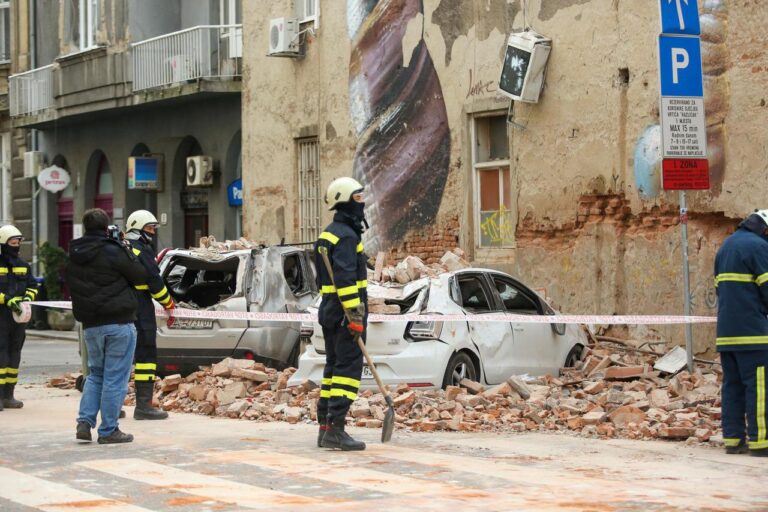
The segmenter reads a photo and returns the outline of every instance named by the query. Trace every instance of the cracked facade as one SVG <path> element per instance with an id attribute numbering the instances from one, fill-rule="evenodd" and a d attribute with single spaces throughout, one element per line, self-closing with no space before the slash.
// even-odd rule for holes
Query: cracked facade
<path id="1" fill-rule="evenodd" d="M 304 241 L 331 217 L 314 198 L 336 177 L 355 174 L 366 182 L 374 199 L 376 230 L 367 243 L 395 259 L 411 253 L 430 260 L 459 245 L 477 266 L 501 268 L 543 289 L 562 310 L 575 313 L 682 314 L 682 278 L 677 193 L 660 190 L 657 37 L 659 31 L 658 8 L 655 2 L 622 2 L 615 0 L 527 1 L 527 24 L 554 41 L 545 87 L 538 105 L 515 105 L 514 121 L 524 129 L 505 124 L 509 102 L 496 92 L 506 34 L 524 27 L 522 1 L 391 0 L 320 1 L 320 25 L 301 34 L 302 59 L 268 58 L 269 19 L 292 15 L 292 2 L 285 0 L 261 4 L 244 3 L 243 17 L 248 50 L 244 56 L 243 153 L 246 233 L 254 239 Z M 768 20 L 768 6 L 758 1 L 701 0 L 700 5 L 712 190 L 689 193 L 691 280 L 695 314 L 713 314 L 712 262 L 720 242 L 753 208 L 764 208 L 768 165 L 767 43 L 761 32 Z M 694 327 L 697 351 L 713 346 L 710 328 Z M 683 328 L 662 329 L 662 334 L 682 343 Z M 314 142 L 315 160 L 298 151 L 307 141 Z"/>

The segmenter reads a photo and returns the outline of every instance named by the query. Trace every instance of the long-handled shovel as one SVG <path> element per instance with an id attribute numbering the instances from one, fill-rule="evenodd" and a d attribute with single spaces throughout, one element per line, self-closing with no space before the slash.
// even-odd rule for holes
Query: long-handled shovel
<path id="1" fill-rule="evenodd" d="M 395 414 L 394 403 L 386 388 L 383 384 L 372 360 L 364 344 L 360 334 L 355 334 L 354 338 L 363 354 L 379 388 L 380 391 L 384 397 L 388 407 L 383 423 L 381 441 L 385 443 L 391 440 L 394 428 Z M 327 254 L 327 249 L 324 247 L 318 247 L 318 251 L 322 257 L 333 286 L 336 288 L 332 267 Z M 346 309 L 342 308 L 343 309 L 348 322 L 351 322 L 350 314 Z"/>

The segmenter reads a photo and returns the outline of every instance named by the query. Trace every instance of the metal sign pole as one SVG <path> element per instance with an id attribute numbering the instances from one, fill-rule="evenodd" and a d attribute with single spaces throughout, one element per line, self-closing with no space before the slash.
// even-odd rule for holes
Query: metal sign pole
<path id="1" fill-rule="evenodd" d="M 690 283 L 688 246 L 688 217 L 686 203 L 686 194 L 684 190 L 680 192 L 680 217 L 682 232 L 682 247 L 684 294 L 684 316 L 691 316 L 691 306 Z M 686 322 L 685 326 L 686 338 L 687 366 L 688 371 L 692 373 L 694 369 L 692 324 Z"/>

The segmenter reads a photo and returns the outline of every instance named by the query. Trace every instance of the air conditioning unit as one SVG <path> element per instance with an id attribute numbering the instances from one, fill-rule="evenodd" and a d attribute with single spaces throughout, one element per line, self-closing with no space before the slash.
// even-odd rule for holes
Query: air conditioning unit
<path id="1" fill-rule="evenodd" d="M 28 151 L 24 153 L 24 166 L 23 170 L 25 178 L 36 178 L 44 166 L 44 154 L 40 151 Z"/>
<path id="2" fill-rule="evenodd" d="M 214 172 L 213 165 L 213 158 L 209 156 L 193 156 L 187 158 L 186 169 L 186 182 L 188 187 L 207 187 L 213 185 Z"/>
<path id="3" fill-rule="evenodd" d="M 501 76 L 499 82 L 499 91 L 514 100 L 531 103 L 537 103 L 544 83 L 545 71 L 553 40 L 531 31 L 511 34 L 508 39 Z"/>
<path id="4" fill-rule="evenodd" d="M 299 21 L 295 18 L 276 18 L 270 20 L 270 25 L 269 56 L 274 56 L 295 57 L 299 55 Z"/>

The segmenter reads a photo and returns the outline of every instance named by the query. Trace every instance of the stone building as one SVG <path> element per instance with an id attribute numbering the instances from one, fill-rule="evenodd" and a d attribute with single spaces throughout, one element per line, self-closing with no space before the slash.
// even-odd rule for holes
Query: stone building
<path id="1" fill-rule="evenodd" d="M 243 136 L 246 234 L 262 240 L 310 241 L 330 218 L 320 199 L 327 184 L 336 177 L 353 174 L 369 187 L 368 215 L 374 226 L 365 243 L 368 251 L 386 250 L 392 259 L 410 253 L 429 260 L 458 245 L 476 265 L 503 268 L 546 292 L 562 310 L 575 313 L 682 314 L 681 262 L 678 194 L 660 189 L 657 38 L 660 18 L 657 2 L 602 0 L 487 0 L 301 1 L 245 2 L 242 19 L 249 50 L 244 57 Z M 749 211 L 766 207 L 768 156 L 765 128 L 768 124 L 766 46 L 762 31 L 768 19 L 768 4 L 728 0 L 699 0 L 703 37 L 711 190 L 688 193 L 692 294 L 696 314 L 714 314 L 713 257 L 721 241 Z M 529 27 L 553 40 L 542 96 L 537 104 L 510 103 L 497 89 L 507 35 Z M 290 59 L 267 55 L 278 34 L 270 19 L 297 18 L 296 48 L 288 48 Z M 696 327 L 698 350 L 712 344 L 710 328 Z M 681 342 L 682 328 L 661 329 Z"/>
<path id="2" fill-rule="evenodd" d="M 17 146 L 14 152 L 14 217 L 23 220 L 28 240 L 52 242 L 66 248 L 70 240 L 80 232 L 79 220 L 86 208 L 104 207 L 121 226 L 132 210 L 146 208 L 155 211 L 161 222 L 159 246 L 189 246 L 210 232 L 220 237 L 240 236 L 240 208 L 228 206 L 227 187 L 240 177 L 241 64 L 243 47 L 240 0 L 78 0 L 26 0 L 13 3 L 14 56 L 10 90 L 12 124 L 15 129 Z M 41 190 L 32 203 L 34 179 L 24 178 L 24 152 L 40 151 L 44 169 L 55 165 L 71 176 L 70 186 L 57 194 Z M 194 156 L 212 157 L 212 184 L 201 187 L 187 187 L 187 158 Z M 150 189 L 135 188 L 129 178 L 129 157 L 149 157 L 156 180 L 149 180 Z M 25 220 L 35 217 L 37 229 Z"/>

